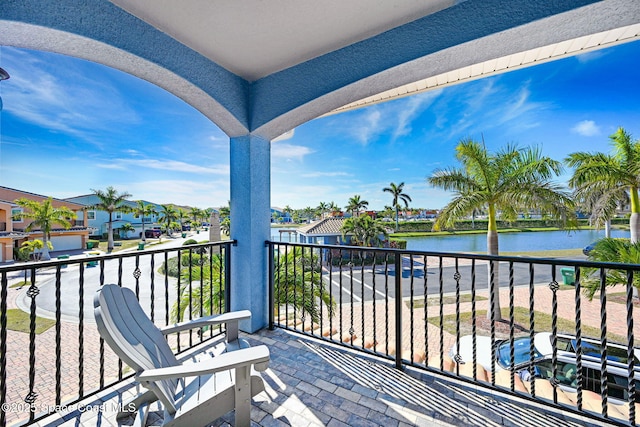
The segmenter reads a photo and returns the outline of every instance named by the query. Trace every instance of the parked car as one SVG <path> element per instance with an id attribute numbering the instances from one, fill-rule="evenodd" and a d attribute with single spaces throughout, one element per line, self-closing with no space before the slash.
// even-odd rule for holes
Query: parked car
<path id="1" fill-rule="evenodd" d="M 157 229 L 146 229 L 145 232 L 145 237 L 148 238 L 158 238 L 160 237 L 162 233 L 161 230 Z M 139 234 L 142 235 L 142 233 Z"/>
<path id="2" fill-rule="evenodd" d="M 628 400 L 628 367 L 627 348 L 621 345 L 607 343 L 607 362 L 606 366 L 608 386 L 608 395 L 612 403 L 620 405 Z M 577 341 L 575 336 L 558 334 L 556 348 L 557 359 L 555 380 L 561 389 L 575 393 L 578 386 L 577 363 Z M 476 361 L 489 373 L 493 363 L 497 372 L 511 369 L 511 350 L 509 340 L 497 340 L 493 351 L 490 337 L 476 336 Z M 582 357 L 582 388 L 600 394 L 601 386 L 601 344 L 598 340 L 583 338 L 581 343 Z M 535 377 L 550 380 L 554 378 L 552 335 L 546 331 L 534 334 L 533 372 Z M 519 374 L 526 382 L 531 361 L 530 348 L 530 337 L 518 337 L 513 340 L 514 354 L 513 371 Z M 473 363 L 473 342 L 472 335 L 460 337 L 459 345 L 454 343 L 449 353 L 453 361 L 460 364 Z M 640 381 L 640 349 L 634 347 L 634 376 L 636 381 Z M 640 393 L 637 392 L 636 401 L 640 403 Z"/>
<path id="3" fill-rule="evenodd" d="M 590 252 L 594 249 L 597 243 L 598 242 L 593 242 L 583 248 L 583 250 L 582 250 L 584 255 L 589 256 Z"/>

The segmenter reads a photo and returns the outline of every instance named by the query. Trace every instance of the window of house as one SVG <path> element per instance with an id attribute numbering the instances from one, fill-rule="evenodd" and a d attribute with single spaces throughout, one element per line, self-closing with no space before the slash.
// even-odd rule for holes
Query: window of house
<path id="1" fill-rule="evenodd" d="M 96 218 L 96 212 L 94 211 L 88 211 L 87 214 L 87 219 L 90 220 L 95 220 Z"/>
<path id="2" fill-rule="evenodd" d="M 122 213 L 120 212 L 115 212 L 114 215 L 115 220 L 121 220 L 122 218 Z"/>
<path id="3" fill-rule="evenodd" d="M 22 218 L 17 215 L 19 215 L 23 212 L 22 208 L 12 208 L 11 211 L 11 216 L 12 222 L 23 222 L 23 220 Z"/>

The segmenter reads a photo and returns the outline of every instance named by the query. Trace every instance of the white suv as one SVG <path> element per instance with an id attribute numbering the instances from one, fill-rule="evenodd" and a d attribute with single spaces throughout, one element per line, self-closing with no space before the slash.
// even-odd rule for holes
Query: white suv
<path id="1" fill-rule="evenodd" d="M 565 391 L 575 392 L 578 386 L 577 365 L 577 341 L 575 336 L 557 334 L 557 360 L 556 375 L 554 380 L 552 358 L 553 350 L 551 333 L 541 332 L 534 335 L 533 373 L 535 377 L 554 381 Z M 628 401 L 628 368 L 627 347 L 616 344 L 607 344 L 607 362 L 606 366 L 608 391 L 608 397 L 612 399 L 611 403 L 621 404 Z M 582 357 L 582 389 L 601 394 L 601 344 L 598 340 L 583 338 L 581 343 Z M 511 369 L 510 345 L 509 340 L 497 340 L 493 352 L 490 337 L 476 336 L 477 363 L 489 373 L 494 363 L 496 371 Z M 530 337 L 514 338 L 514 357 L 513 370 L 527 381 L 531 359 L 530 350 Z M 461 364 L 473 363 L 472 349 L 473 340 L 471 335 L 461 337 L 460 342 L 453 345 L 450 351 L 450 355 L 454 362 Z M 640 382 L 640 349 L 634 347 L 634 378 Z M 637 386 L 636 401 L 640 402 L 640 387 Z"/>

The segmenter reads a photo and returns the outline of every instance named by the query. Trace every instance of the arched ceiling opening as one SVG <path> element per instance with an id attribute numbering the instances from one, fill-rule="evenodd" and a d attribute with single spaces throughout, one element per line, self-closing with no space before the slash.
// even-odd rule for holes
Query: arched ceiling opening
<path id="1" fill-rule="evenodd" d="M 393 2 L 379 1 L 372 6 L 369 0 L 304 2 L 250 0 L 245 2 L 184 0 L 179 3 L 168 0 L 124 0 L 81 2 L 74 0 L 7 0 L 0 11 L 0 41 L 4 45 L 52 51 L 101 63 L 143 78 L 173 93 L 198 109 L 232 137 L 250 133 L 266 139 L 272 139 L 307 121 L 345 106 L 349 108 L 403 95 L 412 84 L 420 90 L 440 85 L 507 70 L 513 66 L 523 66 L 580 51 L 580 40 L 601 40 L 587 48 L 595 48 L 637 38 L 640 9 L 636 0 L 568 0 L 561 2 L 518 0 L 442 0 Z M 529 53 L 549 51 L 553 54 L 545 59 Z"/>

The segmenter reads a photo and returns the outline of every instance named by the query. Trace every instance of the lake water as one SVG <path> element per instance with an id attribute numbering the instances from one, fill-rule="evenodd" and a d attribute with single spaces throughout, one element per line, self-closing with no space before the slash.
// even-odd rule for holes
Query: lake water
<path id="1" fill-rule="evenodd" d="M 581 230 L 577 231 L 548 231 L 499 233 L 499 252 L 514 252 L 571 249 L 582 248 L 595 241 L 604 237 L 604 230 Z M 486 252 L 486 234 L 473 234 L 469 235 L 460 235 L 402 238 L 407 241 L 407 249 L 446 252 Z M 611 237 L 629 237 L 629 231 L 619 230 L 611 230 Z"/>
<path id="2" fill-rule="evenodd" d="M 542 250 L 580 249 L 597 240 L 604 237 L 604 230 L 581 230 L 577 231 L 548 231 L 500 233 L 499 238 L 499 252 L 544 251 Z M 407 241 L 407 250 L 418 250 L 444 252 L 486 252 L 486 234 L 467 234 L 463 235 L 456 235 L 402 238 Z M 271 228 L 271 241 L 295 242 L 296 233 L 280 233 L 278 228 Z M 629 238 L 629 231 L 619 230 L 612 230 L 611 236 Z"/>

